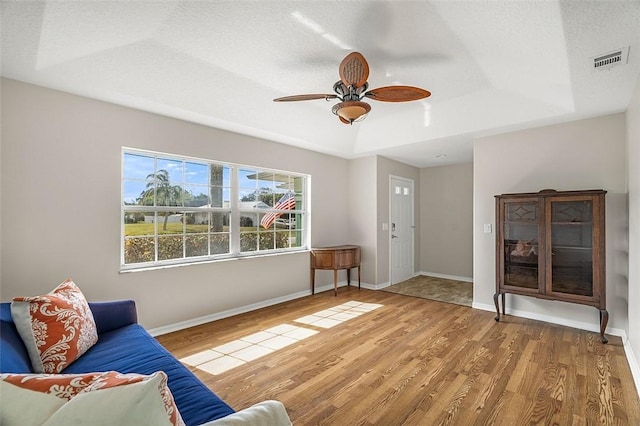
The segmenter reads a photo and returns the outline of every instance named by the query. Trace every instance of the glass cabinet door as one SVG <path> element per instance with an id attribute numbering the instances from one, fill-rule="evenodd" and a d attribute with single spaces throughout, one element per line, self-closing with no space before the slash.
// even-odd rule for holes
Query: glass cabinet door
<path id="1" fill-rule="evenodd" d="M 593 201 L 589 199 L 582 200 L 549 200 L 550 218 L 550 230 L 551 252 L 550 259 L 551 269 L 550 292 L 561 293 L 593 297 Z"/>
<path id="2" fill-rule="evenodd" d="M 539 289 L 539 267 L 538 263 L 539 247 L 539 228 L 541 212 L 539 200 L 520 200 L 518 201 L 504 201 L 503 240 L 503 262 L 504 268 L 503 273 L 504 277 L 503 281 L 504 285 L 534 290 Z"/>

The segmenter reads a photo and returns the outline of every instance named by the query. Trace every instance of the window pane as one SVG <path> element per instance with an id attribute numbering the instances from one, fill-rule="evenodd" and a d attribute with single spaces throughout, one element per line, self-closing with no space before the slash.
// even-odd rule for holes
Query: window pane
<path id="1" fill-rule="evenodd" d="M 123 172 L 123 177 L 126 178 L 142 180 L 146 180 L 147 176 L 154 173 L 154 165 L 155 161 L 153 157 L 144 155 L 129 153 L 124 153 Z"/>
<path id="2" fill-rule="evenodd" d="M 210 189 L 211 207 L 229 207 L 230 193 L 229 189 L 230 183 L 230 167 L 217 164 L 211 164 L 210 169 Z M 225 200 L 227 203 L 225 206 Z"/>
<path id="3" fill-rule="evenodd" d="M 192 207 L 196 207 L 207 206 L 209 203 L 209 196 L 208 198 L 209 186 L 191 185 L 186 185 L 183 194 L 183 200 L 184 206 Z"/>
<path id="4" fill-rule="evenodd" d="M 123 185 L 123 204 L 128 205 L 136 205 L 155 206 L 155 184 L 153 180 L 154 174 L 151 174 L 151 178 L 148 180 L 140 181 L 124 180 Z"/>
<path id="5" fill-rule="evenodd" d="M 273 250 L 275 247 L 275 233 L 273 232 L 260 232 L 259 235 L 259 250 Z"/>
<path id="6" fill-rule="evenodd" d="M 240 220 L 240 228 L 242 232 L 252 231 L 256 231 L 259 224 L 258 218 L 258 214 L 254 213 L 241 213 Z"/>
<path id="7" fill-rule="evenodd" d="M 159 235 L 168 234 L 183 234 L 183 214 L 176 212 L 157 212 L 157 231 Z"/>
<path id="8" fill-rule="evenodd" d="M 257 251 L 258 234 L 257 232 L 247 233 L 243 231 L 240 235 L 240 252 Z"/>
<path id="9" fill-rule="evenodd" d="M 185 177 L 184 182 L 189 183 L 204 185 L 209 185 L 209 167 L 207 164 L 190 162 L 185 162 Z"/>
<path id="10" fill-rule="evenodd" d="M 203 212 L 201 213 L 197 212 L 191 212 L 187 213 L 184 213 L 182 221 L 184 222 L 185 233 L 199 233 L 204 234 L 208 233 L 209 229 L 209 212 Z"/>
<path id="11" fill-rule="evenodd" d="M 303 235 L 302 231 L 295 231 L 291 233 L 290 240 L 290 246 L 293 247 L 302 247 L 303 245 Z"/>
<path id="12" fill-rule="evenodd" d="M 162 236 L 158 237 L 158 261 L 165 260 L 174 259 L 183 257 L 183 239 L 182 235 L 171 235 L 167 236 Z"/>
<path id="13" fill-rule="evenodd" d="M 230 192 L 228 188 L 218 187 L 215 186 L 210 188 L 211 202 L 211 207 L 219 207 L 230 208 Z"/>
<path id="14" fill-rule="evenodd" d="M 207 234 L 200 234 L 196 235 L 187 235 L 185 238 L 185 256 L 188 257 L 204 256 L 208 254 L 208 248 L 209 240 Z"/>
<path id="15" fill-rule="evenodd" d="M 229 232 L 229 224 L 230 222 L 229 217 L 230 217 L 229 213 L 211 213 L 211 231 L 214 232 L 224 232 L 222 231 Z"/>
<path id="16" fill-rule="evenodd" d="M 294 235 L 288 231 L 277 231 L 275 234 L 275 238 L 276 248 L 288 248 L 290 245 L 290 235 Z"/>
<path id="17" fill-rule="evenodd" d="M 125 212 L 124 217 L 124 228 L 125 236 L 151 236 L 155 235 L 155 225 L 156 217 L 154 212 Z"/>
<path id="18" fill-rule="evenodd" d="M 215 233 L 211 235 L 210 252 L 211 255 L 220 254 L 224 254 L 229 253 L 229 233 Z"/>
<path id="19" fill-rule="evenodd" d="M 154 237 L 126 237 L 124 241 L 124 264 L 151 262 L 155 260 L 155 241 Z"/>
<path id="20" fill-rule="evenodd" d="M 184 170 L 184 164 L 182 160 L 178 160 L 165 158 L 158 158 L 156 168 L 156 174 L 160 174 L 164 172 L 167 176 L 169 182 L 174 184 L 183 182 Z"/>
<path id="21" fill-rule="evenodd" d="M 123 204 L 128 205 L 135 205 L 142 204 L 142 200 L 144 193 L 146 189 L 146 182 L 142 181 L 125 180 L 123 183 Z M 153 202 L 153 200 L 150 201 Z"/>
<path id="22" fill-rule="evenodd" d="M 239 169 L 238 174 L 239 181 L 238 183 L 240 188 L 244 189 L 248 189 L 252 191 L 256 189 L 256 181 L 257 171 L 248 169 Z"/>

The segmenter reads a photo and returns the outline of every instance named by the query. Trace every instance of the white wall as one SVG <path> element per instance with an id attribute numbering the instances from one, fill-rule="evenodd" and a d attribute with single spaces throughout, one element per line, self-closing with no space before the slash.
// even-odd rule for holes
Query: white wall
<path id="1" fill-rule="evenodd" d="M 494 195 L 503 193 L 534 192 L 547 188 L 559 190 L 604 189 L 608 191 L 606 198 L 606 255 L 607 305 L 610 316 L 608 331 L 614 328 L 621 332 L 627 327 L 627 219 L 625 161 L 625 117 L 623 113 L 482 138 L 475 141 L 474 148 L 474 306 L 494 310 L 492 297 L 495 292 L 495 233 L 483 234 L 483 224 L 495 224 Z M 511 295 L 507 295 L 507 313 L 511 310 L 554 322 L 598 330 L 598 311 L 591 307 Z"/>
<path id="2" fill-rule="evenodd" d="M 361 282 L 374 285 L 376 281 L 377 260 L 376 215 L 371 213 L 377 211 L 376 184 L 376 156 L 371 156 L 349 161 L 348 184 L 349 189 L 348 210 L 349 232 L 351 240 L 357 242 L 361 247 Z M 324 273 L 332 273 L 330 270 Z"/>
<path id="3" fill-rule="evenodd" d="M 628 270 L 628 297 L 629 315 L 628 326 L 626 330 L 629 340 L 629 346 L 631 350 L 626 350 L 636 384 L 636 389 L 640 390 L 640 309 L 637 309 L 640 305 L 640 76 L 626 114 L 627 132 L 627 174 L 629 217 L 629 238 L 628 251 L 629 255 Z"/>
<path id="4" fill-rule="evenodd" d="M 1 249 L 0 297 L 5 302 L 18 295 L 31 295 L 48 292 L 67 277 L 72 277 L 91 300 L 133 299 L 137 300 L 140 322 L 151 329 L 309 290 L 309 256 L 307 252 L 119 274 L 121 146 L 286 170 L 310 174 L 312 183 L 312 245 L 351 244 L 348 223 L 348 161 L 343 159 L 181 121 L 9 80 L 2 79 L 1 190 Z"/>
<path id="5" fill-rule="evenodd" d="M 420 223 L 421 227 L 420 240 L 421 253 L 420 270 L 427 274 L 435 274 L 471 280 L 473 276 L 473 163 L 455 165 L 424 168 L 420 170 Z"/>
<path id="6" fill-rule="evenodd" d="M 389 267 L 390 255 L 389 248 L 390 230 L 382 230 L 382 224 L 390 222 L 390 177 L 391 175 L 413 180 L 414 182 L 414 219 L 415 223 L 414 254 L 414 272 L 419 267 L 420 257 L 420 235 L 421 231 L 419 218 L 420 196 L 421 192 L 420 188 L 419 169 L 409 165 L 380 156 L 377 156 L 377 196 L 377 275 L 376 284 L 383 287 L 389 283 Z"/>

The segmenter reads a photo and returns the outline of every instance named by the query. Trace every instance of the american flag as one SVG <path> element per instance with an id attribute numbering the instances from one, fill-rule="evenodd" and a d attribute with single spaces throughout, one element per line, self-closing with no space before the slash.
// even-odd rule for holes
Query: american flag
<path id="1" fill-rule="evenodd" d="M 274 205 L 273 209 L 282 210 L 289 210 L 294 209 L 296 204 L 294 194 L 293 192 L 288 192 L 282 196 L 278 202 Z M 260 223 L 263 228 L 268 229 L 273 223 L 276 219 L 282 215 L 282 212 L 271 212 L 264 215 Z"/>

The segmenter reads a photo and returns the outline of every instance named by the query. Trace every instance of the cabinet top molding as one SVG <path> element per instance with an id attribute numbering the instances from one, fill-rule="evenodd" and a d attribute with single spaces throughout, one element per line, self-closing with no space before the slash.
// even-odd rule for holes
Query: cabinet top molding
<path id="1" fill-rule="evenodd" d="M 606 194 L 608 191 L 601 189 L 581 190 L 559 191 L 552 189 L 544 189 L 537 192 L 523 193 L 506 193 L 498 195 L 495 195 L 496 198 L 501 197 L 520 197 L 524 198 L 529 197 L 552 196 L 573 195 L 585 195 Z"/>

